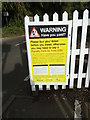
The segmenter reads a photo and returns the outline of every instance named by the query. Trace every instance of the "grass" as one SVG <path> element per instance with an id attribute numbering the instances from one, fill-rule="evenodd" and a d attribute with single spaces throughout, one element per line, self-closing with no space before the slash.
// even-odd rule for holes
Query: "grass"
<path id="1" fill-rule="evenodd" d="M 20 26 L 22 27 L 13 26 L 9 26 L 11 27 L 3 27 L 2 30 L 2 38 L 9 37 L 13 37 L 21 35 L 24 35 L 25 34 L 24 30 L 25 32 L 24 27 Z"/>

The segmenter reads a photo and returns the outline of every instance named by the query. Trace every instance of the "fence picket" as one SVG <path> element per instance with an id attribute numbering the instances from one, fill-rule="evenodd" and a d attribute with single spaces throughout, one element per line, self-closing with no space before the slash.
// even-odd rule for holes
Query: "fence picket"
<path id="1" fill-rule="evenodd" d="M 72 44 L 71 57 L 71 62 L 70 75 L 70 86 L 68 87 L 73 88 L 74 82 L 74 77 L 75 63 L 75 59 L 76 55 L 75 57 L 76 49 L 77 35 L 77 29 L 78 25 L 77 27 L 78 16 L 78 12 L 76 9 L 73 14 L 73 29 L 72 40 Z"/>
<path id="2" fill-rule="evenodd" d="M 35 85 L 31 85 L 32 91 L 36 91 L 36 89 Z"/>
<path id="3" fill-rule="evenodd" d="M 64 21 L 67 21 L 68 19 L 68 13 L 65 11 L 62 16 L 62 20 Z M 62 85 L 62 89 L 66 89 L 66 85 Z"/>
<path id="4" fill-rule="evenodd" d="M 45 13 L 43 17 L 44 22 L 48 22 L 49 21 L 49 17 L 48 14 Z"/>
<path id="5" fill-rule="evenodd" d="M 43 21 L 45 22 L 49 22 L 49 17 L 47 13 L 45 13 L 43 17 Z M 50 90 L 50 85 L 47 85 L 46 88 L 48 90 Z"/>
<path id="6" fill-rule="evenodd" d="M 55 12 L 53 15 L 53 21 L 56 22 L 58 21 L 58 14 Z M 58 85 L 54 85 L 54 88 L 55 90 L 58 89 Z"/>
<path id="7" fill-rule="evenodd" d="M 65 11 L 62 16 L 62 20 L 64 21 L 68 21 L 68 13 Z"/>
<path id="8" fill-rule="evenodd" d="M 58 85 L 54 85 L 54 89 L 57 90 L 58 89 Z"/>
<path id="9" fill-rule="evenodd" d="M 49 90 L 50 90 L 50 85 L 46 85 L 46 89 Z"/>
<path id="10" fill-rule="evenodd" d="M 87 65 L 86 81 L 85 81 L 85 86 L 87 88 L 89 87 L 90 75 L 89 75 L 89 71 L 90 71 L 90 52 L 89 52 L 88 65 Z M 90 50 L 89 50 L 90 51 Z"/>
<path id="11" fill-rule="evenodd" d="M 35 23 L 39 22 L 39 16 L 36 14 L 34 17 L 34 21 Z M 32 87 L 33 91 L 37 90 L 36 89 L 34 84 Z M 40 89 L 41 91 L 41 88 Z"/>
<path id="12" fill-rule="evenodd" d="M 82 30 L 81 45 L 80 54 L 79 69 L 78 77 L 78 81 L 77 88 L 81 88 L 82 82 L 82 76 L 81 78 L 83 70 L 84 56 L 85 47 L 86 41 L 87 30 L 88 22 L 88 10 L 85 10 L 83 15 L 83 19 Z"/>
<path id="13" fill-rule="evenodd" d="M 88 67 L 87 65 L 87 71 L 86 76 L 85 87 L 87 87 L 88 89 L 89 83 L 89 78 L 88 71 L 89 73 Z"/>
<path id="14" fill-rule="evenodd" d="M 43 90 L 43 86 L 41 85 L 39 85 L 39 90 Z"/>
<path id="15" fill-rule="evenodd" d="M 34 22 L 39 22 L 39 16 L 36 14 L 34 17 Z M 43 86 L 41 85 L 39 85 L 39 90 L 43 90 Z"/>
<path id="16" fill-rule="evenodd" d="M 39 22 L 39 16 L 36 14 L 34 17 L 34 22 Z"/>
<path id="17" fill-rule="evenodd" d="M 55 12 L 53 15 L 53 21 L 56 21 L 54 22 L 58 21 L 58 14 Z"/>

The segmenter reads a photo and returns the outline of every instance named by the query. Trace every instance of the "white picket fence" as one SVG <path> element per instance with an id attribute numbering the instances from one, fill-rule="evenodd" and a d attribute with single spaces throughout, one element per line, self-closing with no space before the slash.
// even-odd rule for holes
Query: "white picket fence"
<path id="1" fill-rule="evenodd" d="M 90 25 L 89 11 L 86 9 L 83 13 L 83 19 L 78 19 L 79 15 L 77 14 L 79 14 L 77 10 L 76 9 L 73 13 L 73 20 L 68 20 L 68 13 L 66 12 L 63 13 L 62 17 L 62 21 L 67 22 L 69 22 L 71 25 L 72 36 L 68 39 L 70 39 L 71 48 L 69 57 L 69 61 L 70 67 L 68 71 L 70 71 L 68 79 L 68 84 L 69 88 L 74 88 L 74 80 L 76 79 L 77 84 L 77 88 L 81 88 L 82 86 L 82 80 L 84 80 L 85 84 L 85 87 L 88 88 L 89 88 L 90 77 L 89 73 L 90 69 L 89 66 L 90 68 L 90 55 L 87 54 L 89 54 L 89 44 L 87 49 L 86 46 L 87 34 L 88 28 Z M 78 27 L 82 27 L 81 36 L 81 40 L 80 49 L 77 49 L 77 46 L 78 42 L 77 44 L 78 31 Z M 85 57 L 84 59 L 85 54 L 86 55 L 88 55 L 88 59 L 87 68 L 86 73 L 83 73 L 83 69 Z M 27 31 L 28 27 L 26 26 L 28 25 L 30 21 L 29 22 L 29 18 L 27 15 L 25 18 L 25 27 L 26 35 L 26 39 L 28 39 L 27 36 L 28 38 Z M 79 57 L 79 68 L 78 73 L 75 73 L 76 61 L 76 55 L 80 56 Z M 36 15 L 34 17 L 34 21 L 31 23 L 35 24 L 34 23 L 38 25 L 38 22 L 40 22 L 39 17 L 40 16 Z M 59 17 L 57 13 L 54 13 L 53 16 L 53 22 L 56 23 L 58 21 Z M 43 21 L 49 24 L 50 20 L 49 22 L 49 17 L 46 13 L 43 17 Z M 43 86 L 41 83 L 39 86 L 39 90 L 43 90 Z M 46 89 L 49 90 L 50 90 L 50 84 L 48 85 L 46 85 Z M 35 84 L 32 85 L 32 90 L 35 91 Z M 54 85 L 54 89 L 58 89 L 58 85 Z M 62 85 L 62 89 L 66 89 L 66 85 Z M 86 79 L 83 79 L 84 77 Z M 28 47 L 28 42 L 27 45 Z M 29 70 L 30 72 L 30 69 Z"/>

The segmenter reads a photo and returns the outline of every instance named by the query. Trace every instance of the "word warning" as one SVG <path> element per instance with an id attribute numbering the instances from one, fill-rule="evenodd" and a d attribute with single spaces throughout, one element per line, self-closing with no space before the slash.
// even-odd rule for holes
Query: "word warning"
<path id="1" fill-rule="evenodd" d="M 65 83 L 66 81 L 66 68 L 67 52 L 68 34 L 68 25 L 52 25 L 48 26 L 47 25 L 43 26 L 29 26 L 29 33 L 30 49 L 31 55 L 32 67 L 32 71 L 33 81 L 36 82 L 56 82 Z"/>

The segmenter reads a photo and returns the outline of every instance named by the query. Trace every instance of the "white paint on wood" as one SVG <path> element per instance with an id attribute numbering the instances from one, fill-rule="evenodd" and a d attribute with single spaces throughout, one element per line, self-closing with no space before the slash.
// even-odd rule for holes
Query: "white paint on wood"
<path id="1" fill-rule="evenodd" d="M 32 90 L 32 91 L 36 91 L 36 89 L 35 85 L 33 85 L 31 86 Z"/>
<path id="2" fill-rule="evenodd" d="M 39 90 L 43 90 L 43 86 L 41 85 L 39 85 Z"/>
<path id="3" fill-rule="evenodd" d="M 68 21 L 68 13 L 65 11 L 62 16 L 62 19 L 64 22 Z M 66 85 L 62 85 L 62 89 L 66 89 Z M 66 76 L 67 76 L 69 69 L 67 69 L 66 67 Z M 66 63 L 68 68 L 70 67 L 68 67 L 69 65 L 69 58 L 67 62 L 68 63 Z M 66 57 L 71 57 L 69 55 Z M 67 81 L 68 81 L 67 77 L 66 80 Z M 66 51 L 68 52 L 68 50 Z M 69 31 L 68 30 L 68 32 L 69 32 Z M 68 38 L 68 40 L 69 40 L 69 39 Z M 69 43 L 69 42 L 68 41 L 68 43 Z M 67 44 L 67 46 L 68 46 L 68 45 Z M 68 54 L 69 54 L 70 53 L 68 53 Z M 68 83 L 67 82 L 67 84 L 68 84 Z"/>
<path id="4" fill-rule="evenodd" d="M 50 90 L 50 85 L 47 85 L 46 88 L 48 90 Z"/>
<path id="5" fill-rule="evenodd" d="M 77 36 L 77 29 L 78 25 L 77 27 L 78 16 L 78 12 L 76 9 L 73 14 L 73 29 L 72 40 L 72 44 L 71 57 L 71 62 L 70 75 L 70 86 L 68 87 L 73 88 L 74 82 L 74 77 L 75 63 L 75 59 L 76 55 L 75 57 L 76 50 Z"/>
<path id="6" fill-rule="evenodd" d="M 58 85 L 54 85 L 54 89 L 57 90 L 58 89 Z"/>
<path id="7" fill-rule="evenodd" d="M 82 30 L 81 45 L 80 52 L 80 56 L 79 67 L 78 80 L 77 88 L 81 88 L 82 82 L 82 76 L 83 68 L 84 58 L 84 54 L 86 41 L 87 32 L 88 20 L 88 10 L 85 10 L 83 15 L 83 19 Z"/>
<path id="8" fill-rule="evenodd" d="M 36 14 L 34 17 L 34 22 L 37 22 L 38 24 L 39 20 L 39 16 Z"/>
<path id="9" fill-rule="evenodd" d="M 54 22 L 58 21 L 58 14 L 55 12 L 53 15 L 53 21 L 56 21 Z"/>
<path id="10" fill-rule="evenodd" d="M 27 50 L 28 60 L 28 65 L 30 78 L 30 84 L 32 85 L 33 80 L 32 73 L 32 69 L 31 56 L 30 48 L 29 41 L 29 35 L 28 24 L 30 21 L 29 22 L 29 17 L 27 15 L 25 18 L 25 27 L 26 41 Z"/>
<path id="11" fill-rule="evenodd" d="M 80 49 L 76 49 L 75 54 L 76 55 L 80 55 Z M 89 52 L 88 53 L 88 48 L 85 48 L 84 54 L 88 54 Z"/>
<path id="12" fill-rule="evenodd" d="M 58 15 L 56 12 L 55 12 L 53 15 L 53 22 L 58 22 L 58 18 L 59 20 Z M 54 89 L 58 89 L 58 85 L 54 85 Z"/>
<path id="13" fill-rule="evenodd" d="M 45 13 L 45 15 L 43 17 L 44 22 L 48 22 L 49 21 L 49 17 L 48 14 Z"/>
<path id="14" fill-rule="evenodd" d="M 89 49 L 89 53 L 88 60 L 87 71 L 86 76 L 85 87 L 88 88 L 89 87 L 90 77 L 90 47 Z"/>

